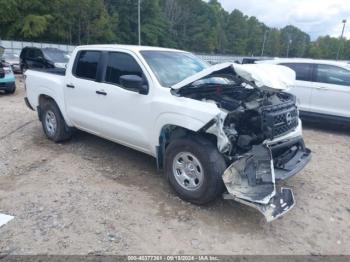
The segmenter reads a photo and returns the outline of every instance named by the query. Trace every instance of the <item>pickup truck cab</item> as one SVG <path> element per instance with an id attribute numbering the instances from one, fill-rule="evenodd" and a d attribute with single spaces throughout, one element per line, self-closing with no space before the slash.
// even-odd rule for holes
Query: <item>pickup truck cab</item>
<path id="1" fill-rule="evenodd" d="M 46 136 L 57 143 L 70 138 L 73 128 L 77 128 L 156 157 L 158 167 L 163 169 L 170 184 L 181 198 L 196 204 L 204 204 L 213 200 L 219 195 L 235 200 L 253 207 L 263 213 L 268 221 L 275 219 L 294 207 L 294 198 L 291 189 L 277 187 L 277 182 L 298 173 L 310 159 L 310 152 L 305 146 L 302 138 L 301 123 L 295 103 L 295 97 L 282 91 L 294 83 L 295 73 L 286 67 L 271 65 L 241 65 L 229 63 L 210 66 L 192 54 L 184 51 L 152 47 L 112 45 L 78 46 L 73 53 L 66 69 L 57 69 L 42 71 L 26 70 L 26 103 L 32 109 L 37 111 Z"/>

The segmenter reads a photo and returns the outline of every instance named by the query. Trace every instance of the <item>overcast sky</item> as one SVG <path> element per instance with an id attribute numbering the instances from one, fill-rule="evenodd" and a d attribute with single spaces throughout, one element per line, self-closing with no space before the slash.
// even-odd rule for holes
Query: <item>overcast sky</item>
<path id="1" fill-rule="evenodd" d="M 294 25 L 311 35 L 312 39 L 314 39 L 321 35 L 325 35 L 340 36 L 342 28 L 342 19 L 348 19 L 347 27 L 345 31 L 345 36 L 350 39 L 350 0 L 218 0 L 227 11 L 231 11 L 236 8 L 240 10 L 245 14 L 251 16 L 255 16 L 261 21 L 271 27 L 276 27 L 280 28 L 290 24 Z"/>

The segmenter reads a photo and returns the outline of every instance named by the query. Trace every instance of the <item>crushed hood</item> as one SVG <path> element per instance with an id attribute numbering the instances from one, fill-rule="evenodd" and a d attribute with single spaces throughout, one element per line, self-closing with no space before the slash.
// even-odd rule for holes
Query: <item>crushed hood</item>
<path id="1" fill-rule="evenodd" d="M 195 74 L 172 86 L 172 90 L 178 90 L 191 84 L 194 82 L 224 70 L 232 70 L 232 74 L 236 74 L 246 80 L 246 81 L 253 82 L 258 88 L 271 91 L 278 91 L 290 89 L 294 85 L 296 76 L 294 71 L 287 67 L 278 65 L 268 64 L 246 64 L 244 65 L 232 63 L 223 63 L 221 64 L 217 64 L 207 68 Z"/>

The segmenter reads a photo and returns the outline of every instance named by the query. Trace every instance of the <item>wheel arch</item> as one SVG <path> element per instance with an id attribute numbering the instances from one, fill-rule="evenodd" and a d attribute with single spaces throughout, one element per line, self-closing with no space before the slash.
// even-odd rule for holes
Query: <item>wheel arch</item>
<path id="1" fill-rule="evenodd" d="M 164 166 L 164 159 L 166 150 L 168 146 L 172 140 L 190 136 L 195 137 L 193 138 L 200 136 L 208 139 L 208 141 L 213 141 L 211 142 L 216 143 L 216 136 L 208 133 L 204 133 L 202 129 L 197 130 L 193 130 L 187 127 L 180 126 L 178 125 L 168 124 L 163 126 L 159 133 L 159 137 L 158 146 L 156 146 L 156 155 L 157 167 L 161 170 Z"/>
<path id="2" fill-rule="evenodd" d="M 59 110 L 61 115 L 68 125 L 67 118 L 64 113 L 64 112 L 61 107 L 59 103 L 51 96 L 47 94 L 40 94 L 38 97 L 38 104 L 37 109 L 39 120 L 42 121 L 42 112 L 41 108 L 42 104 L 46 102 L 46 101 L 50 101 L 54 103 L 57 107 Z"/>

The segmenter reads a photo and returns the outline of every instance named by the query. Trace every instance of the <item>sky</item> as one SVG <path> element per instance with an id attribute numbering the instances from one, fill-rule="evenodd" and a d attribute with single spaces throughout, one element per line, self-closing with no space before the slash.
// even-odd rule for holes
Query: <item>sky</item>
<path id="1" fill-rule="evenodd" d="M 226 10 L 231 12 L 235 8 L 250 16 L 255 16 L 267 25 L 271 27 L 281 28 L 290 24 L 296 26 L 309 34 L 314 41 L 319 36 L 329 35 L 339 37 L 341 33 L 343 24 L 342 23 L 343 18 L 348 20 L 344 35 L 350 40 L 350 0 L 218 0 Z"/>

